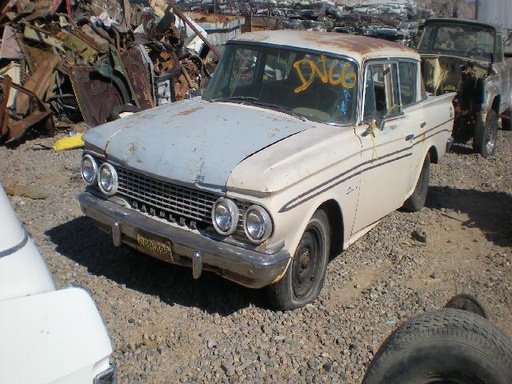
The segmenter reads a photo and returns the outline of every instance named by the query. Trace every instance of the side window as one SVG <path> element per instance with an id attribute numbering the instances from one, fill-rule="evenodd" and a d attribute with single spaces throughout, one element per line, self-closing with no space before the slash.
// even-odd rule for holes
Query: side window
<path id="1" fill-rule="evenodd" d="M 288 50 L 282 53 L 278 53 L 277 55 L 270 53 L 266 54 L 266 60 L 262 79 L 262 83 L 266 83 L 278 81 L 283 81 L 287 79 L 292 68 L 292 64 L 291 63 L 295 57 L 295 54 L 291 54 Z"/>
<path id="2" fill-rule="evenodd" d="M 400 104 L 397 73 L 397 63 L 376 63 L 367 65 L 365 73 L 365 78 L 364 97 L 365 103 L 363 116 L 365 120 L 372 119 L 375 110 L 384 117 L 388 117 L 396 115 L 400 113 Z"/>
<path id="3" fill-rule="evenodd" d="M 260 53 L 256 50 L 250 49 L 239 49 L 230 51 L 230 57 L 224 61 L 224 67 L 222 71 L 218 71 L 222 77 L 218 80 L 224 90 L 224 97 L 244 95 L 247 91 L 245 90 L 257 82 L 257 69 L 256 67 Z"/>
<path id="4" fill-rule="evenodd" d="M 259 53 L 256 51 L 248 49 L 243 50 L 238 50 L 235 59 L 234 68 L 236 68 L 235 77 L 237 81 L 234 85 L 235 87 L 240 86 L 249 85 L 254 81 L 254 77 L 256 73 L 256 65 Z"/>
<path id="5" fill-rule="evenodd" d="M 411 62 L 399 62 L 399 73 L 400 87 L 401 103 L 403 107 L 413 104 L 417 101 L 417 85 L 418 67 L 417 63 Z"/>

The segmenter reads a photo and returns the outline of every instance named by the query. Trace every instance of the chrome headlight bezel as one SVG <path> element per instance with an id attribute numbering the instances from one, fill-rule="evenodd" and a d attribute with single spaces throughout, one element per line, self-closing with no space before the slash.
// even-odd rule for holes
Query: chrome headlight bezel
<path id="1" fill-rule="evenodd" d="M 92 185 L 96 183 L 97 181 L 99 167 L 94 157 L 89 154 L 87 154 L 82 158 L 81 167 L 81 176 L 84 182 L 88 184 L 88 185 Z M 88 178 L 85 173 L 85 166 L 84 166 L 86 162 L 90 162 L 90 169 L 91 174 Z"/>
<path id="2" fill-rule="evenodd" d="M 116 170 L 111 164 L 107 163 L 103 163 L 99 168 L 98 173 L 98 187 L 104 194 L 109 195 L 113 195 L 117 192 L 118 186 L 118 175 Z"/>
<path id="3" fill-rule="evenodd" d="M 217 199 L 212 208 L 211 215 L 212 221 L 215 229 L 219 233 L 223 235 L 229 235 L 235 232 L 238 225 L 239 217 L 239 211 L 237 205 L 230 199 L 223 197 Z M 224 210 L 224 213 L 221 211 Z"/>
<path id="4" fill-rule="evenodd" d="M 271 235 L 273 230 L 273 225 L 271 217 L 269 213 L 262 207 L 258 205 L 251 205 L 245 212 L 243 218 L 243 225 L 244 231 L 248 239 L 252 242 L 258 244 L 263 242 L 268 239 Z M 255 225 L 260 226 L 255 229 Z"/>

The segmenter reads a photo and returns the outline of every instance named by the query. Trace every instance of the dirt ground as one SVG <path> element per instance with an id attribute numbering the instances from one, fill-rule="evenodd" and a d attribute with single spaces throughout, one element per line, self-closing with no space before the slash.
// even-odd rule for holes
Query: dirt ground
<path id="1" fill-rule="evenodd" d="M 31 233 L 48 264 L 59 288 L 75 283 L 85 286 L 93 295 L 111 336 L 120 383 L 217 382 L 359 382 L 366 366 L 381 343 L 397 325 L 418 313 L 440 308 L 456 293 L 469 293 L 478 297 L 487 307 L 492 322 L 512 338 L 512 131 L 500 131 L 497 155 L 485 160 L 470 150 L 469 146 L 455 146 L 438 165 L 433 165 L 426 207 L 418 213 L 394 212 L 329 264 L 326 282 L 319 300 L 312 305 L 292 312 L 277 312 L 270 310 L 260 292 L 243 288 L 210 274 L 194 281 L 190 270 L 161 263 L 125 247 L 117 248 L 81 212 L 75 197 L 85 187 L 79 175 L 80 149 L 55 153 L 51 148 L 56 139 L 68 135 L 64 131 L 54 138 L 35 138 L 15 148 L 0 147 L 0 181 L 7 191 L 19 216 Z M 411 235 L 418 231 L 426 236 L 426 242 L 415 240 Z"/>

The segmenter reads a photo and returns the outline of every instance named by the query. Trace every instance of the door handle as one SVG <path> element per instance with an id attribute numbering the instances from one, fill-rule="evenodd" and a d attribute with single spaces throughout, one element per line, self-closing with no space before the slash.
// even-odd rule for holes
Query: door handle
<path id="1" fill-rule="evenodd" d="M 410 133 L 411 134 L 408 134 L 405 138 L 406 141 L 412 141 L 414 138 L 414 134 Z"/>

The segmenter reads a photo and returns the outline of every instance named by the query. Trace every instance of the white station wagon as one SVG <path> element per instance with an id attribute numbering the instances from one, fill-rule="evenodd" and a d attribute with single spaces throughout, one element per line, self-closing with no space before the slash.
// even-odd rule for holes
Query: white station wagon
<path id="1" fill-rule="evenodd" d="M 266 288 L 270 302 L 277 309 L 293 309 L 314 301 L 321 291 L 329 258 L 336 255 L 372 228 L 380 219 L 400 207 L 413 211 L 421 209 L 425 202 L 429 181 L 430 163 L 438 163 L 450 145 L 453 115 L 452 94 L 431 97 L 425 93 L 420 73 L 420 57 L 415 51 L 388 41 L 334 33 L 283 31 L 266 31 L 239 35 L 227 43 L 214 74 L 203 96 L 151 109 L 92 129 L 84 137 L 85 144 L 82 163 L 82 176 L 88 186 L 79 199 L 83 212 L 111 236 L 115 247 L 125 243 L 143 252 L 170 263 L 192 267 L 194 279 L 207 269 L 247 287 Z"/>

